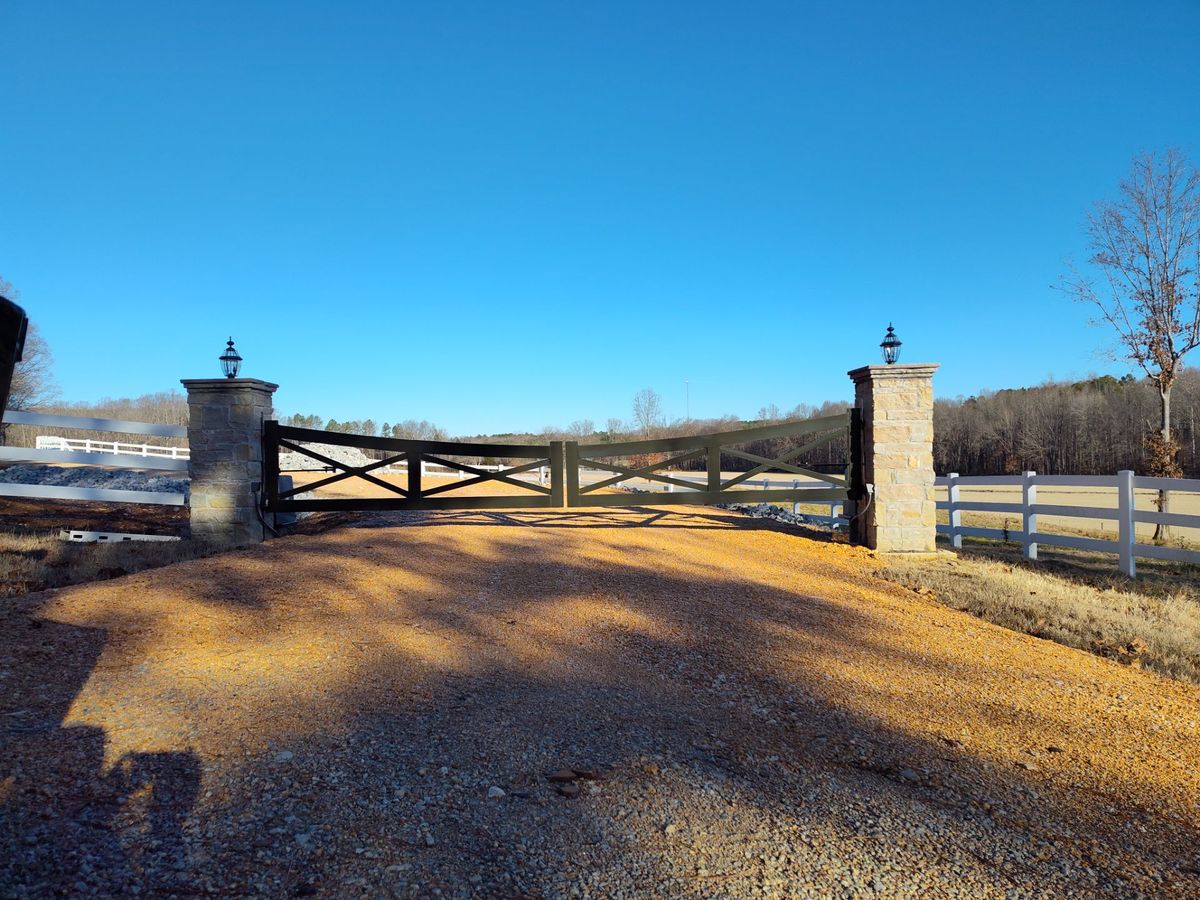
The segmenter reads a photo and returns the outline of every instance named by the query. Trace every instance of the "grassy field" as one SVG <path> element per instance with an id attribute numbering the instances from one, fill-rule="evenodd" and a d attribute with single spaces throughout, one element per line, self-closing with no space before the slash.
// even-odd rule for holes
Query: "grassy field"
<path id="1" fill-rule="evenodd" d="M 1129 579 L 1116 571 L 1112 555 L 1040 547 L 1038 562 L 1025 562 L 1018 545 L 986 541 L 967 541 L 956 557 L 949 554 L 929 562 L 888 562 L 878 574 L 953 608 L 962 610 L 1004 627 L 1111 658 L 1128 665 L 1150 669 L 1170 677 L 1200 683 L 1200 567 L 1140 559 L 1138 579 Z"/>

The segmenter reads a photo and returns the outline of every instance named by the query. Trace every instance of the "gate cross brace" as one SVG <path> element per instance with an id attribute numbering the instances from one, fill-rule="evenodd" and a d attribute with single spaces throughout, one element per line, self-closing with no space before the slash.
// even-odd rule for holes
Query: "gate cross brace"
<path id="1" fill-rule="evenodd" d="M 603 463 L 593 459 L 580 459 L 581 464 L 585 463 L 594 468 L 618 473 L 618 477 L 612 478 L 585 486 L 581 486 L 580 493 L 588 493 L 633 478 L 641 477 L 652 480 L 693 489 L 697 488 L 697 484 L 657 473 L 656 470 L 665 466 L 695 459 L 705 455 L 708 449 L 702 448 L 658 463 L 636 469 Z"/>
<path id="2" fill-rule="evenodd" d="M 731 449 L 723 449 L 721 453 L 746 459 L 761 464 L 721 484 L 721 490 L 729 488 L 773 467 L 782 468 L 793 473 L 806 475 L 841 486 L 845 486 L 845 480 L 825 473 L 818 473 L 790 463 L 791 460 L 813 449 L 830 439 L 826 436 L 811 441 L 797 448 L 794 448 L 775 460 L 770 460 L 763 457 Z"/>
<path id="3" fill-rule="evenodd" d="M 507 476 L 518 474 L 536 469 L 549 463 L 549 459 L 539 459 L 523 465 L 508 468 L 501 472 L 490 472 L 475 468 L 467 464 L 455 462 L 431 455 L 424 455 L 424 459 L 434 463 L 476 475 L 477 477 L 447 485 L 442 485 L 423 491 L 421 496 L 427 497 L 489 481 L 498 481 L 547 495 L 551 495 L 551 489 L 520 481 Z"/>
<path id="4" fill-rule="evenodd" d="M 280 493 L 278 499 L 287 499 L 301 493 L 308 492 L 351 477 L 358 477 L 406 497 L 408 492 L 396 485 L 387 482 L 366 473 L 374 469 L 388 465 L 408 456 L 403 453 L 358 467 L 334 460 L 308 448 L 290 442 L 279 438 L 278 445 L 297 452 L 344 471 L 321 480 L 292 490 Z"/>

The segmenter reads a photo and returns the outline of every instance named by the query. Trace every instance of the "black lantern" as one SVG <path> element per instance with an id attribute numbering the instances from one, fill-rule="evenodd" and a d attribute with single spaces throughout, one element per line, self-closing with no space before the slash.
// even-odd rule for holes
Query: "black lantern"
<path id="1" fill-rule="evenodd" d="M 895 334 L 893 326 L 889 323 L 886 336 L 880 345 L 885 363 L 889 365 L 895 364 L 899 357 L 899 353 L 902 342 Z"/>
<path id="2" fill-rule="evenodd" d="M 233 338 L 230 338 L 227 343 L 227 347 L 222 355 L 219 357 L 225 376 L 230 379 L 236 378 L 242 361 L 242 357 L 238 353 L 234 346 Z"/>

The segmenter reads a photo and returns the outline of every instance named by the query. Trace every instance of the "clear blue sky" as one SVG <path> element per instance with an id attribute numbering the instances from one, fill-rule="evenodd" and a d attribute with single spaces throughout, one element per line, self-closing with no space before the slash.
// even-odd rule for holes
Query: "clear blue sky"
<path id="1" fill-rule="evenodd" d="M 1200 3 L 557 3 L 54 3 L 5 0 L 0 9 L 0 274 L 13 281 L 52 346 L 65 399 L 86 400 L 176 388 L 179 378 L 211 376 L 228 333 L 246 358 L 244 374 L 279 382 L 278 408 L 338 418 L 431 418 L 457 433 L 527 429 L 583 418 L 629 417 L 632 394 L 647 385 L 662 392 L 669 414 L 683 416 L 686 379 L 694 417 L 849 397 L 846 369 L 876 361 L 883 328 L 894 319 L 908 361 L 941 361 L 936 390 L 946 395 L 1124 368 L 1096 357 L 1107 334 L 1087 326 L 1088 313 L 1050 289 L 1068 256 L 1082 253 L 1081 218 L 1092 201 L 1112 195 L 1134 152 L 1173 144 L 1200 155 Z"/>

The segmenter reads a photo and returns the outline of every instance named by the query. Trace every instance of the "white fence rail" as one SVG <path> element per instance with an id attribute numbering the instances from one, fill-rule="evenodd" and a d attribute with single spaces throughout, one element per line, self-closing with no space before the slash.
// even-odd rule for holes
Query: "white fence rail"
<path id="1" fill-rule="evenodd" d="M 187 427 L 183 426 L 122 420 L 50 414 L 12 410 L 4 410 L 3 419 L 5 424 L 37 425 L 92 431 L 104 431 L 127 434 L 141 434 L 160 437 L 187 437 Z"/>
<path id="2" fill-rule="evenodd" d="M 1200 564 L 1200 550 L 1138 543 L 1136 524 L 1157 524 L 1200 529 L 1200 515 L 1163 512 L 1136 508 L 1137 491 L 1200 494 L 1200 480 L 1140 477 L 1127 470 L 1112 476 L 1040 476 L 1033 472 L 1010 476 L 959 476 L 956 472 L 936 479 L 936 485 L 947 489 L 947 500 L 937 502 L 937 508 L 948 510 L 949 524 L 936 526 L 939 534 L 948 535 L 953 548 L 962 548 L 962 537 L 975 537 L 1022 543 L 1025 558 L 1036 561 L 1039 544 L 1117 554 L 1120 571 L 1135 577 L 1137 557 Z M 1038 516 L 1071 517 L 1116 522 L 1116 540 L 1055 534 L 1039 531 Z M 1038 503 L 1038 487 L 1051 488 L 1071 487 L 1115 490 L 1117 503 L 1116 508 L 1067 504 Z M 1021 529 L 962 526 L 962 512 L 978 512 L 1014 515 L 1021 518 Z M 1021 502 L 997 502 L 960 499 L 963 488 L 1021 488 Z"/>
<path id="3" fill-rule="evenodd" d="M 0 464 L 35 463 L 54 465 L 77 465 L 159 472 L 186 472 L 188 467 L 187 449 L 181 448 L 160 448 L 147 444 L 132 444 L 109 441 L 90 441 L 95 450 L 75 446 L 89 441 L 68 441 L 66 446 L 54 449 L 44 447 L 40 436 L 36 448 L 0 447 Z M 182 492 L 149 491 L 0 482 L 0 497 L 186 506 L 188 496 Z M 6 410 L 3 415 L 4 423 L 56 427 L 160 437 L 186 437 L 187 427 L 151 423 Z M 181 450 L 178 454 L 170 455 L 142 452 L 146 450 Z"/>
<path id="4" fill-rule="evenodd" d="M 37 435 L 35 443 L 36 449 L 50 450 L 137 455 L 144 457 L 156 457 L 188 460 L 190 452 L 188 447 L 176 447 L 143 443 L 128 443 L 116 441 L 85 439 L 73 439 L 55 436 Z"/>

